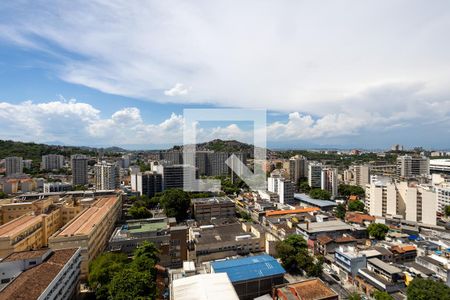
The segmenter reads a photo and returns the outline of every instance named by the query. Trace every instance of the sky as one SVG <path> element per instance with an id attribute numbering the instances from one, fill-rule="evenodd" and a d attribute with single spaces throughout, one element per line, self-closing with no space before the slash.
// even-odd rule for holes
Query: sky
<path id="1" fill-rule="evenodd" d="M 382 149 L 398 144 L 437 149 L 450 149 L 450 1 L 387 0 L 367 1 L 236 1 L 232 0 L 204 1 L 56 1 L 19 1 L 0 1 L 0 139 L 71 145 L 102 146 L 119 146 L 130 149 L 151 149 L 168 147 L 183 142 L 183 109 L 221 108 L 267 109 L 267 141 L 270 148 L 349 148 Z M 217 122 L 203 125 L 197 140 L 203 141 L 215 138 L 231 139 L 252 142 L 252 127 L 238 122 Z"/>

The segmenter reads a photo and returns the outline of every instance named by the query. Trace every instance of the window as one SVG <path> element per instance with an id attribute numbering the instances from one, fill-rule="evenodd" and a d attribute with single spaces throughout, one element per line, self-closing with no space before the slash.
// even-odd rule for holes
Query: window
<path id="1" fill-rule="evenodd" d="M 30 260 L 29 265 L 36 265 L 36 261 L 31 261 Z"/>

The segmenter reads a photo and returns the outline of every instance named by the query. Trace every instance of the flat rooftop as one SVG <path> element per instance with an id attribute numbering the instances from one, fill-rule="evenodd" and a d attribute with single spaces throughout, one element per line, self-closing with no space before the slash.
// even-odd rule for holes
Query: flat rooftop
<path id="1" fill-rule="evenodd" d="M 332 231 L 351 230 L 353 227 L 339 220 L 329 220 L 331 221 L 319 222 L 313 222 L 309 223 L 309 229 L 307 229 L 308 224 L 304 223 L 303 223 L 296 225 L 302 230 L 307 232 L 308 233 L 316 233 Z"/>
<path id="2" fill-rule="evenodd" d="M 69 222 L 60 232 L 56 234 L 56 237 L 61 237 L 77 235 L 88 235 L 92 230 L 105 216 L 116 203 L 117 203 L 118 199 L 117 195 L 110 196 L 100 197 L 94 205 L 88 208 L 82 212 Z"/>
<path id="3" fill-rule="evenodd" d="M 184 278 L 177 279 L 173 281 L 173 293 L 174 299 L 181 300 L 208 300 L 212 299 L 217 300 L 237 300 L 239 299 L 233 286 L 226 273 L 212 273 L 210 274 L 200 274 Z"/>
<path id="4" fill-rule="evenodd" d="M 53 254 L 51 254 L 48 260 L 37 266 L 23 272 L 0 292 L 0 299 L 31 300 L 37 299 L 45 290 L 59 272 L 75 253 L 78 249 L 63 249 L 61 250 L 54 250 Z"/>
<path id="5" fill-rule="evenodd" d="M 322 207 L 330 207 L 337 206 L 337 203 L 333 201 L 327 200 L 318 199 L 314 199 L 307 195 L 308 194 L 300 193 L 295 193 L 294 196 L 295 199 L 301 202 L 303 202 L 313 206 Z"/>
<path id="6" fill-rule="evenodd" d="M 223 196 L 221 197 L 217 197 L 203 198 L 199 198 L 193 199 L 190 201 L 194 204 L 205 204 L 226 203 L 230 203 L 234 205 L 230 198 Z"/>
<path id="7" fill-rule="evenodd" d="M 401 273 L 402 271 L 398 268 L 392 265 L 386 263 L 377 258 L 371 258 L 367 260 L 369 261 L 368 262 L 374 266 L 387 272 L 390 274 L 392 274 Z"/>
<path id="8" fill-rule="evenodd" d="M 19 233 L 30 226 L 41 221 L 42 217 L 40 216 L 24 215 L 9 222 L 1 226 L 0 227 L 0 238 L 10 237 L 15 235 Z"/>
<path id="9" fill-rule="evenodd" d="M 250 235 L 253 239 L 256 236 L 250 232 L 246 232 L 242 229 L 242 225 L 238 223 L 230 224 L 218 226 L 212 227 L 214 228 L 201 229 L 200 236 L 195 237 L 200 245 L 205 244 L 213 244 L 219 242 L 231 241 L 235 241 L 236 236 Z"/>
<path id="10" fill-rule="evenodd" d="M 25 260 L 42 257 L 46 255 L 47 253 L 51 253 L 51 249 L 42 249 L 38 250 L 30 251 L 25 251 L 12 253 L 3 259 L 1 262 L 8 262 L 12 261 Z"/>

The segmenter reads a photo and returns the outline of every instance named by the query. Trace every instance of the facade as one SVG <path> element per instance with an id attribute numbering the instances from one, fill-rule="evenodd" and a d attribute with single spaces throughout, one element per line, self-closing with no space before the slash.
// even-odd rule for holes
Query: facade
<path id="1" fill-rule="evenodd" d="M 54 170 L 63 168 L 64 164 L 64 157 L 63 155 L 49 154 L 47 155 L 43 155 L 42 157 L 41 166 L 41 170 Z"/>
<path id="2" fill-rule="evenodd" d="M 135 191 L 141 195 L 145 195 L 151 198 L 157 193 L 162 191 L 163 185 L 162 174 L 158 174 L 157 172 L 145 172 L 143 173 L 132 174 L 133 179 L 135 176 L 136 184 Z"/>
<path id="3" fill-rule="evenodd" d="M 450 175 L 450 159 L 432 159 L 431 161 L 430 159 L 429 166 L 430 174 L 443 174 Z"/>
<path id="4" fill-rule="evenodd" d="M 438 204 L 437 210 L 438 212 L 443 214 L 446 206 L 450 206 L 450 184 L 442 184 L 436 187 L 437 201 L 437 206 Z"/>
<path id="5" fill-rule="evenodd" d="M 295 184 L 291 181 L 283 178 L 279 175 L 272 175 L 272 176 L 268 178 L 268 191 L 271 192 L 276 193 L 278 196 L 279 202 L 283 204 L 291 202 L 294 200 Z"/>
<path id="6" fill-rule="evenodd" d="M 46 193 L 59 192 L 63 192 L 72 190 L 72 184 L 68 183 L 56 182 L 50 182 L 48 183 L 44 183 L 43 188 L 43 192 Z"/>
<path id="7" fill-rule="evenodd" d="M 191 200 L 192 206 L 193 215 L 196 220 L 204 221 L 205 220 L 210 220 L 214 218 L 230 218 L 236 216 L 236 211 L 235 204 L 231 200 L 231 199 L 225 196 L 226 197 L 201 198 Z"/>
<path id="8" fill-rule="evenodd" d="M 370 183 L 370 166 L 368 165 L 356 165 L 354 166 L 353 167 L 354 175 L 354 179 L 355 185 L 357 185 L 361 187 L 363 187 Z"/>
<path id="9" fill-rule="evenodd" d="M 309 163 L 308 166 L 308 183 L 311 188 L 321 188 L 321 184 L 322 182 L 321 178 L 322 174 L 322 165 L 318 163 L 314 162 L 316 163 Z"/>
<path id="10" fill-rule="evenodd" d="M 12 254 L 0 262 L 0 269 L 8 271 L 2 273 L 1 281 L 9 282 L 0 292 L 0 299 L 27 299 L 31 300 L 44 299 L 61 300 L 70 299 L 76 297 L 79 287 L 81 255 L 79 247 L 70 249 L 35 251 L 20 252 Z"/>
<path id="11" fill-rule="evenodd" d="M 436 213 L 438 208 L 436 192 L 431 187 L 419 185 L 412 185 L 405 181 L 397 182 L 376 181 L 366 186 L 366 205 L 370 215 L 382 217 L 389 217 L 394 216 L 403 218 L 408 221 L 422 223 L 432 225 L 436 225 Z"/>
<path id="12" fill-rule="evenodd" d="M 367 260 L 367 267 L 361 268 L 358 272 L 358 277 L 356 281 L 360 287 L 362 287 L 368 294 L 375 289 L 389 293 L 397 292 L 398 291 L 405 287 L 404 279 L 405 275 L 403 274 L 402 270 L 390 264 L 384 262 L 377 258 L 371 258 Z"/>
<path id="13" fill-rule="evenodd" d="M 76 154 L 71 156 L 71 161 L 72 179 L 72 183 L 74 186 L 77 185 L 83 185 L 83 186 L 88 184 L 88 160 L 86 156 L 80 154 Z"/>
<path id="14" fill-rule="evenodd" d="M 324 168 L 323 170 L 322 168 L 321 181 L 321 189 L 324 190 L 328 191 L 331 195 L 333 199 L 338 196 L 338 173 L 336 168 Z"/>
<path id="15" fill-rule="evenodd" d="M 22 157 L 7 157 L 6 159 L 5 157 L 5 162 L 6 176 L 11 176 L 17 174 L 22 174 L 23 172 L 23 161 Z"/>
<path id="16" fill-rule="evenodd" d="M 104 161 L 97 163 L 94 167 L 94 173 L 95 177 L 94 178 L 95 188 L 99 190 L 112 190 L 116 189 L 120 187 L 120 168 L 117 164 L 113 163 L 108 163 Z"/>
<path id="17" fill-rule="evenodd" d="M 307 177 L 307 170 L 308 172 L 307 165 L 307 160 L 304 156 L 297 155 L 289 159 L 289 175 L 290 180 L 296 184 L 299 180 L 299 179 L 303 177 Z"/>
<path id="18" fill-rule="evenodd" d="M 260 255 L 222 261 L 216 261 L 211 263 L 211 273 L 226 273 L 230 279 L 238 295 L 240 300 L 249 300 L 265 294 L 271 293 L 273 287 L 283 283 L 285 271 L 278 261 L 271 256 L 264 254 L 265 255 Z"/>
<path id="19" fill-rule="evenodd" d="M 335 250 L 335 256 L 334 254 L 335 261 L 334 263 L 350 277 L 355 277 L 359 269 L 365 268 L 367 264 L 367 260 L 365 255 L 357 252 L 355 247 L 343 247 L 341 246 Z"/>
<path id="20" fill-rule="evenodd" d="M 119 251 L 131 255 L 133 252 L 142 242 L 147 241 L 154 243 L 160 251 L 159 256 L 160 260 L 159 264 L 166 267 L 177 268 L 182 266 L 183 261 L 187 261 L 187 248 L 188 228 L 185 226 L 176 226 L 176 220 L 168 218 L 150 218 L 152 219 L 131 220 L 116 229 L 109 240 L 108 247 L 109 251 Z"/>
<path id="21" fill-rule="evenodd" d="M 86 278 L 88 271 L 88 266 L 91 261 L 106 248 L 108 240 L 114 229 L 114 226 L 121 213 L 122 207 L 122 195 L 101 196 L 92 206 L 84 210 L 62 228 L 49 238 L 49 247 L 56 250 L 61 249 L 77 247 L 81 247 L 82 262 L 81 267 L 81 277 Z"/>
<path id="22" fill-rule="evenodd" d="M 408 178 L 425 175 L 430 175 L 430 168 L 429 166 L 430 162 L 429 158 L 422 156 L 415 156 L 405 155 L 397 158 L 397 176 L 404 178 Z"/>
<path id="23" fill-rule="evenodd" d="M 157 173 L 162 174 L 163 190 L 165 190 L 174 188 L 179 189 L 183 189 L 185 181 L 187 185 L 188 185 L 194 181 L 196 176 L 196 172 L 195 167 L 188 165 L 156 165 Z"/>

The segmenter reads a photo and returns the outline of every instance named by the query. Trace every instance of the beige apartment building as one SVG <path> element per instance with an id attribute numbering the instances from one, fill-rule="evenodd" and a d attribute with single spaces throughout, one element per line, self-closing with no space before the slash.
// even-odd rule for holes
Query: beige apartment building
<path id="1" fill-rule="evenodd" d="M 82 262 L 81 265 L 81 276 L 84 280 L 87 276 L 89 263 L 100 253 L 106 248 L 108 240 L 114 229 L 115 223 L 121 214 L 122 202 L 122 195 L 118 194 L 101 196 L 92 206 L 84 210 L 57 232 L 49 238 L 49 247 L 53 249 L 60 249 L 81 247 Z"/>

